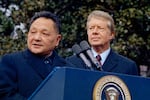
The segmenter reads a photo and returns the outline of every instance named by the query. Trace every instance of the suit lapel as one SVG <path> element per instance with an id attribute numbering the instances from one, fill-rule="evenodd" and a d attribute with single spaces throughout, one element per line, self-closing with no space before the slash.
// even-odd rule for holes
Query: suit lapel
<path id="1" fill-rule="evenodd" d="M 114 69 L 117 64 L 118 60 L 116 56 L 116 53 L 112 50 L 111 50 L 107 58 L 102 67 L 104 71 L 109 71 L 110 72 Z"/>

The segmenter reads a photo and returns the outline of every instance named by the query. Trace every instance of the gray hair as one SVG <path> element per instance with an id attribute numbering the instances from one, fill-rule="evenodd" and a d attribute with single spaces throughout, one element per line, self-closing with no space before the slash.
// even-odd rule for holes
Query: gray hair
<path id="1" fill-rule="evenodd" d="M 92 11 L 89 15 L 87 19 L 87 24 L 85 25 L 88 25 L 88 23 L 91 19 L 92 18 L 103 18 L 107 20 L 108 20 L 108 28 L 113 32 L 115 32 L 115 28 L 114 21 L 111 15 L 110 15 L 106 12 L 98 10 L 93 10 L 95 11 Z"/>

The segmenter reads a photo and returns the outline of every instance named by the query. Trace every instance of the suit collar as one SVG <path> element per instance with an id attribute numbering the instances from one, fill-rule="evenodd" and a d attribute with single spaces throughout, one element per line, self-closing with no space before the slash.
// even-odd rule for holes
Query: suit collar
<path id="1" fill-rule="evenodd" d="M 44 79 L 44 78 L 52 71 L 47 68 L 48 67 L 43 67 L 45 66 L 44 59 L 45 61 L 45 57 L 38 56 L 32 53 L 32 51 L 31 53 L 29 49 L 28 49 L 23 52 L 23 53 L 26 59 L 27 63 L 29 63 L 29 66 L 30 64 L 32 68 Z M 65 65 L 65 61 L 59 57 L 55 51 L 54 51 L 52 55 L 53 59 L 53 63 L 51 67 L 63 65 Z M 51 69 L 53 69 L 52 67 Z"/>
<path id="2" fill-rule="evenodd" d="M 118 61 L 118 58 L 116 53 L 111 49 L 109 54 L 107 58 L 106 59 L 106 60 L 103 65 L 102 67 L 104 71 L 112 71 L 115 67 Z"/>

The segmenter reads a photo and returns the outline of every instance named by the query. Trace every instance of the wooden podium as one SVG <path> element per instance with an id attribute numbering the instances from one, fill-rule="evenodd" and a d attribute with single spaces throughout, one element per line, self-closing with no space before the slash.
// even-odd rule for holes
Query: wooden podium
<path id="1" fill-rule="evenodd" d="M 69 68 L 62 68 L 58 67 L 54 69 L 52 73 L 50 73 L 40 86 L 37 89 L 28 99 L 29 100 L 149 100 L 150 94 L 150 79 L 138 76 L 132 76 L 128 75 L 120 74 L 98 71 L 93 71 L 81 69 Z"/>

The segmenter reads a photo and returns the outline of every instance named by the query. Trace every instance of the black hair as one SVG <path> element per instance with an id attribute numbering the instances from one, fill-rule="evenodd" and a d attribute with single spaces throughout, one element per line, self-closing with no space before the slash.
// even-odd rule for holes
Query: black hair
<path id="1" fill-rule="evenodd" d="M 36 12 L 32 18 L 31 19 L 29 23 L 29 29 L 31 25 L 36 19 L 37 19 L 41 17 L 42 17 L 53 20 L 56 25 L 56 29 L 58 30 L 58 33 L 61 33 L 60 25 L 61 27 L 60 22 L 60 21 L 58 17 L 54 14 L 48 11 L 39 11 L 41 12 Z"/>

